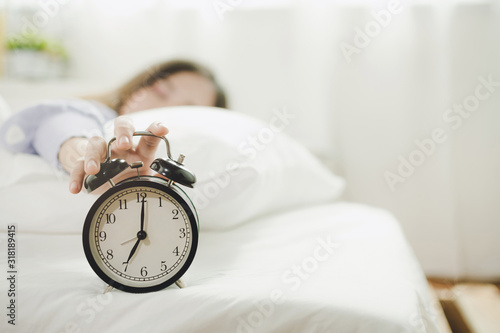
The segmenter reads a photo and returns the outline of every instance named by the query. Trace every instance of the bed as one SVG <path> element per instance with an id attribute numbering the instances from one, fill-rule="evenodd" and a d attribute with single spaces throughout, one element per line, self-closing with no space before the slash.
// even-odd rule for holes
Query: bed
<path id="1" fill-rule="evenodd" d="M 105 292 L 106 286 L 92 270 L 86 260 L 82 246 L 82 225 L 88 210 L 97 197 L 91 194 L 70 195 L 67 189 L 67 176 L 35 155 L 13 154 L 1 149 L 0 213 L 2 254 L 0 260 L 8 279 L 2 277 L 2 332 L 347 332 L 437 332 L 435 304 L 431 299 L 425 277 L 396 220 L 386 210 L 339 200 L 344 187 L 343 180 L 330 172 L 307 150 L 283 132 L 293 118 L 287 110 L 272 110 L 266 123 L 238 113 L 191 106 L 146 111 L 132 115 L 136 128 L 145 128 L 152 119 L 165 121 L 170 129 L 168 136 L 174 156 L 180 153 L 186 154 L 185 165 L 196 173 L 198 182 L 188 193 L 197 208 L 200 220 L 200 238 L 196 257 L 182 279 L 187 287 L 181 289 L 174 285 L 155 293 L 133 294 L 115 290 Z M 8 238 L 15 238 L 16 250 L 15 267 L 8 268 Z M 15 326 L 8 323 L 12 299 L 15 305 Z M 108 124 L 107 137 L 112 137 L 112 124 Z M 16 234 L 8 233 L 14 224 Z M 14 287 L 15 296 L 6 292 Z M 165 152 L 160 148 L 157 155 L 164 156 Z"/>

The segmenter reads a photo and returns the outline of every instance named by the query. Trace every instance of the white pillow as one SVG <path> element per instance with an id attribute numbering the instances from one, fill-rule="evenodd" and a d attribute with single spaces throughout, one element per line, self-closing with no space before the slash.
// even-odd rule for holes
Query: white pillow
<path id="1" fill-rule="evenodd" d="M 344 181 L 330 172 L 308 151 L 301 145 L 282 132 L 288 122 L 284 114 L 274 113 L 266 123 L 236 112 L 212 107 L 184 106 L 156 109 L 130 114 L 137 130 L 144 130 L 154 121 L 163 121 L 169 129 L 168 139 L 172 150 L 172 156 L 175 160 L 181 153 L 186 156 L 184 165 L 196 174 L 197 180 L 194 189 L 185 189 L 197 208 L 201 229 L 217 229 L 231 227 L 258 216 L 293 207 L 332 201 L 340 195 L 344 187 Z M 166 157 L 166 146 L 162 144 L 158 150 L 157 156 Z M 107 135 L 108 139 L 112 137 L 113 129 L 110 121 Z"/>

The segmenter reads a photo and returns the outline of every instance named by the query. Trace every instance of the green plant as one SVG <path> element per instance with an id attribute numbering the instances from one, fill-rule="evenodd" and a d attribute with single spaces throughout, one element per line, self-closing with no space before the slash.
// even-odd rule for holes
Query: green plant
<path id="1" fill-rule="evenodd" d="M 7 50 L 30 50 L 35 51 L 44 52 L 53 56 L 58 57 L 64 60 L 68 59 L 67 53 L 64 47 L 60 42 L 38 35 L 32 34 L 27 35 L 15 36 L 7 37 L 6 46 Z"/>

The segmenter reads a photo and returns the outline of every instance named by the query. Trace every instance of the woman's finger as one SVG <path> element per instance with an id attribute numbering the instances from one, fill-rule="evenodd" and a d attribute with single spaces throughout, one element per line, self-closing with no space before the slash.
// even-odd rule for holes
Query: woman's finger
<path id="1" fill-rule="evenodd" d="M 114 134 L 116 138 L 116 147 L 121 150 L 126 150 L 131 149 L 133 145 L 132 138 L 135 128 L 132 119 L 126 116 L 120 116 L 115 119 L 114 124 Z"/>
<path id="2" fill-rule="evenodd" d="M 99 172 L 100 168 L 100 164 L 104 159 L 106 155 L 107 147 L 106 141 L 102 137 L 94 136 L 89 141 L 86 152 L 85 157 L 85 161 L 84 170 L 86 174 L 94 175 Z"/>
<path id="3" fill-rule="evenodd" d="M 78 194 L 81 190 L 83 181 L 85 176 L 84 163 L 84 159 L 80 157 L 75 163 L 70 173 L 69 184 L 69 188 L 70 192 L 74 194 Z"/>
<path id="4" fill-rule="evenodd" d="M 160 141 L 158 138 L 147 136 L 142 136 L 138 145 L 136 149 L 137 154 L 141 156 L 148 157 L 154 157 L 155 154 Z M 168 133 L 168 129 L 165 124 L 159 122 L 155 122 L 150 125 L 146 130 L 157 136 L 163 136 Z"/>

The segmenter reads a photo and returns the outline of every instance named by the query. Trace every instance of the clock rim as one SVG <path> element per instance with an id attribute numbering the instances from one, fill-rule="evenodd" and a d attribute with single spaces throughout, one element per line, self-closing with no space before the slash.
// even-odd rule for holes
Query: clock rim
<path id="1" fill-rule="evenodd" d="M 161 290 L 173 284 L 182 277 L 191 265 L 194 259 L 198 245 L 198 238 L 199 234 L 196 208 L 188 203 L 192 203 L 188 196 L 175 184 L 170 185 L 163 179 L 153 176 L 141 176 L 126 179 L 117 184 L 98 197 L 90 209 L 86 217 L 83 228 L 82 237 L 83 246 L 86 258 L 93 271 L 106 283 L 112 287 L 126 292 L 139 293 L 146 293 Z M 141 187 L 151 187 L 165 192 L 178 202 L 185 211 L 188 217 L 192 232 L 192 244 L 186 260 L 178 272 L 169 279 L 156 285 L 145 287 L 130 286 L 116 281 L 108 275 L 99 267 L 90 247 L 90 227 L 94 216 L 102 203 L 118 192 L 128 188 Z"/>

